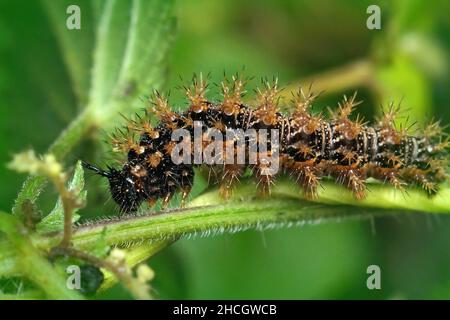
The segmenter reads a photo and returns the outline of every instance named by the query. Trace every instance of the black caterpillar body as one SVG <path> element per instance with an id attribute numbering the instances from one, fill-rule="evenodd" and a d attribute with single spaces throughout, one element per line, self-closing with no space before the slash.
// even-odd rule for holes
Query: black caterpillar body
<path id="1" fill-rule="evenodd" d="M 212 168 L 220 185 L 221 194 L 226 198 L 235 184 L 248 168 L 252 171 L 261 192 L 267 194 L 277 175 L 281 173 L 289 175 L 302 187 L 307 198 L 315 198 L 321 177 L 331 177 L 351 190 L 358 199 L 364 198 L 366 191 L 365 180 L 370 177 L 387 182 L 401 190 L 408 184 L 420 185 L 430 194 L 437 192 L 437 183 L 446 179 L 448 138 L 444 136 L 437 123 L 431 123 L 420 135 L 409 135 L 406 131 L 395 129 L 394 120 L 398 110 L 392 106 L 374 126 L 368 126 L 359 119 L 353 121 L 348 118 L 357 103 L 354 96 L 343 100 L 329 120 L 309 112 L 310 105 L 316 96 L 310 92 L 306 94 L 300 89 L 293 99 L 294 109 L 292 115 L 284 115 L 279 111 L 277 83 L 266 83 L 264 90 L 258 90 L 258 105 L 254 109 L 242 103 L 245 81 L 237 76 L 221 84 L 223 101 L 219 103 L 209 102 L 205 96 L 207 85 L 201 78 L 194 77 L 192 86 L 186 89 L 190 105 L 186 112 L 174 112 L 169 108 L 167 100 L 156 92 L 154 96 L 152 112 L 158 116 L 159 124 L 155 126 L 150 125 L 149 112 L 142 118 L 130 121 L 128 128 L 140 134 L 136 142 L 129 136 L 113 136 L 113 149 L 127 152 L 127 162 L 119 169 L 110 168 L 106 171 L 85 163 L 86 167 L 109 179 L 112 197 L 123 212 L 135 212 L 143 201 L 153 204 L 160 198 L 165 206 L 177 191 L 181 191 L 183 201 L 191 190 L 194 176 L 194 167 L 201 164 L 175 164 L 170 154 L 177 142 L 172 140 L 172 133 L 181 127 L 189 132 L 193 145 L 194 135 L 194 122 L 199 121 L 202 125 L 201 132 L 206 133 L 209 128 L 215 128 L 224 134 L 223 144 L 233 144 L 237 155 L 237 141 L 226 141 L 225 132 L 229 129 L 269 129 L 278 129 L 278 150 L 280 169 L 278 174 L 267 174 L 268 163 L 263 161 L 250 164 L 247 157 L 245 164 L 203 164 Z M 267 153 L 273 153 L 273 146 L 268 142 Z M 201 143 L 206 146 L 211 142 L 204 139 Z"/>

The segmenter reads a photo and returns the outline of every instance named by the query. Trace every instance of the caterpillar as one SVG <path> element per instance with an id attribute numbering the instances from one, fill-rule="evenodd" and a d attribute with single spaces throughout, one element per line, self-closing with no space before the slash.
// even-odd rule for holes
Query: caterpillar
<path id="1" fill-rule="evenodd" d="M 354 121 L 349 117 L 360 102 L 356 100 L 356 94 L 350 97 L 345 96 L 328 118 L 311 112 L 312 104 L 318 95 L 300 88 L 293 96 L 291 114 L 283 114 L 280 108 L 278 80 L 264 81 L 262 88 L 256 90 L 256 107 L 252 108 L 242 102 L 248 80 L 239 75 L 223 80 L 219 86 L 222 97 L 221 102 L 212 102 L 207 99 L 208 83 L 200 76 L 193 76 L 192 84 L 184 87 L 189 104 L 187 111 L 177 112 L 170 108 L 168 98 L 156 91 L 151 98 L 151 107 L 146 110 L 143 116 L 137 115 L 135 119 L 129 119 L 125 131 L 120 129 L 110 137 L 114 152 L 125 152 L 127 159 L 120 169 L 109 167 L 105 170 L 85 162 L 85 167 L 108 179 L 112 197 L 122 212 L 135 212 L 145 200 L 152 206 L 161 198 L 163 207 L 167 206 L 174 194 L 180 191 L 183 205 L 192 187 L 195 167 L 207 166 L 220 186 L 220 194 L 226 199 L 247 170 L 256 178 L 258 191 L 264 195 L 270 194 L 271 187 L 278 176 L 283 174 L 289 176 L 302 188 L 307 199 L 315 199 L 322 178 L 329 177 L 351 190 L 356 199 L 362 199 L 367 195 L 366 179 L 373 178 L 389 184 L 402 191 L 409 185 L 420 185 L 429 195 L 436 194 L 439 183 L 447 179 L 447 158 L 448 138 L 438 122 L 431 122 L 420 134 L 412 135 L 404 128 L 397 129 L 395 123 L 400 108 L 392 104 L 374 124 L 370 125 L 358 116 Z M 159 121 L 155 126 L 151 120 L 153 113 Z M 276 162 L 278 170 L 273 170 Z"/>

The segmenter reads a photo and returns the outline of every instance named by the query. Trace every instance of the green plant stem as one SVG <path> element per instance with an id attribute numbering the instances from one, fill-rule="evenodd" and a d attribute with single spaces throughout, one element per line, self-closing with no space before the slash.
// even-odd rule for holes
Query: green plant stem
<path id="1" fill-rule="evenodd" d="M 60 196 L 61 201 L 63 205 L 64 215 L 63 234 L 63 238 L 60 244 L 61 247 L 68 247 L 71 245 L 72 231 L 73 227 L 72 225 L 72 221 L 74 209 L 82 207 L 82 205 L 77 199 L 77 195 L 66 187 L 66 180 L 60 175 L 49 177 L 52 181 Z"/>
<path id="2" fill-rule="evenodd" d="M 375 66 L 369 59 L 361 59 L 325 72 L 304 78 L 288 86 L 281 94 L 289 99 L 291 98 L 291 92 L 296 92 L 300 86 L 306 87 L 312 84 L 312 89 L 316 92 L 320 92 L 324 91 L 328 93 L 336 92 L 340 92 L 347 89 L 364 86 L 374 90 L 374 92 L 378 92 L 379 90 L 375 75 Z"/>
<path id="3" fill-rule="evenodd" d="M 272 197 L 262 200 L 254 197 L 254 191 L 251 186 L 245 185 L 238 189 L 236 198 L 225 203 L 220 199 L 217 191 L 207 192 L 190 203 L 195 207 L 182 210 L 176 210 L 139 216 L 130 216 L 121 218 L 117 220 L 107 220 L 79 227 L 75 231 L 73 237 L 73 244 L 81 248 L 88 248 L 94 245 L 101 235 L 103 228 L 107 229 L 105 240 L 109 245 L 135 245 L 145 241 L 171 239 L 182 236 L 199 235 L 207 235 L 225 232 L 236 232 L 252 228 L 261 229 L 285 225 L 315 223 L 323 221 L 354 217 L 368 218 L 378 214 L 390 214 L 419 212 L 423 211 L 449 213 L 449 203 L 444 200 L 426 200 L 430 210 L 425 210 L 425 205 L 412 209 L 408 199 L 398 194 L 390 195 L 397 198 L 396 208 L 391 210 L 385 210 L 382 201 L 375 202 L 378 195 L 388 199 L 387 195 L 382 194 L 387 191 L 382 188 L 366 201 L 357 201 L 346 195 L 346 191 L 341 188 L 331 189 L 329 193 L 323 192 L 328 196 L 326 204 L 301 200 L 298 193 L 292 192 L 292 184 L 284 182 L 273 190 Z M 40 246 L 48 248 L 58 241 L 59 234 L 41 240 Z M 420 196 L 411 191 L 414 197 Z M 348 203 L 344 204 L 347 199 Z"/>
<path id="4" fill-rule="evenodd" d="M 0 211 L 0 231 L 5 233 L 16 251 L 15 253 L 16 261 L 19 265 L 20 269 L 24 276 L 37 285 L 51 299 L 83 299 L 76 291 L 71 290 L 66 287 L 66 282 L 63 276 L 57 272 L 45 258 L 40 255 L 40 251 L 35 248 L 27 236 L 28 230 L 13 216 Z"/>
<path id="5" fill-rule="evenodd" d="M 282 180 L 273 191 L 270 198 L 262 200 L 254 196 L 254 187 L 249 183 L 244 184 L 236 190 L 234 198 L 223 204 L 217 190 L 207 192 L 190 202 L 191 208 L 137 216 L 122 217 L 118 219 L 101 221 L 80 226 L 73 233 L 72 244 L 79 250 L 88 250 L 95 247 L 99 239 L 103 238 L 109 246 L 133 246 L 128 251 L 126 263 L 130 268 L 147 259 L 181 237 L 189 237 L 193 235 L 207 236 L 227 232 L 238 232 L 250 229 L 261 229 L 319 223 L 326 221 L 353 218 L 371 218 L 377 215 L 390 215 L 423 212 L 450 213 L 450 188 L 443 188 L 436 197 L 428 198 L 419 190 L 409 190 L 409 195 L 403 195 L 389 187 L 370 185 L 370 193 L 366 200 L 360 201 L 354 200 L 349 192 L 340 187 L 330 183 L 321 191 L 319 201 L 324 203 L 301 201 L 298 190 L 289 182 Z M 22 268 L 21 259 L 9 242 L 0 240 L 0 247 L 3 257 L 0 263 L 0 275 L 16 275 Z M 46 251 L 58 244 L 61 239 L 61 233 L 54 233 L 43 236 L 36 236 L 31 240 L 35 247 Z M 118 279 L 107 272 L 101 290 L 105 290 L 114 284 Z M 33 247 L 28 254 L 29 258 L 36 254 Z M 35 265 L 35 262 L 29 262 L 26 266 Z"/>
<path id="6" fill-rule="evenodd" d="M 200 235 L 205 236 L 227 232 L 238 232 L 253 228 L 260 230 L 280 226 L 300 225 L 320 222 L 330 219 L 340 219 L 344 217 L 370 217 L 374 214 L 384 212 L 377 210 L 369 209 L 358 211 L 349 206 L 333 206 L 302 202 L 297 199 L 287 198 L 268 201 L 239 202 L 222 205 L 198 207 L 187 209 L 170 211 L 160 214 L 154 214 L 132 217 L 127 217 L 120 220 L 106 221 L 80 227 L 74 231 L 72 240 L 73 246 L 80 250 L 88 250 L 93 248 L 102 235 L 104 227 L 108 229 L 104 236 L 104 240 L 110 245 L 138 245 L 146 242 L 151 243 L 155 241 L 173 240 L 181 236 Z M 43 250 L 48 250 L 60 243 L 62 234 L 58 233 L 43 237 L 36 238 L 34 242 L 35 246 Z M 10 269 L 0 270 L 0 274 L 6 271 L 12 273 Z M 6 256 L 6 260 L 15 258 Z"/>
<path id="7" fill-rule="evenodd" d="M 74 231 L 72 242 L 77 249 L 91 249 L 102 236 L 108 245 L 137 245 L 158 240 L 172 240 L 181 236 L 202 235 L 246 230 L 251 228 L 260 229 L 286 225 L 299 225 L 346 218 L 370 218 L 374 215 L 391 215 L 399 213 L 407 214 L 417 212 L 439 213 L 446 214 L 450 213 L 450 189 L 445 185 L 435 197 L 427 197 L 422 190 L 409 189 L 407 195 L 386 186 L 370 183 L 368 197 L 364 200 L 358 201 L 353 198 L 350 192 L 341 187 L 328 182 L 321 191 L 316 202 L 302 200 L 299 190 L 289 181 L 280 179 L 269 198 L 261 199 L 255 197 L 254 186 L 249 182 L 244 183 L 235 190 L 235 196 L 227 202 L 221 200 L 217 190 L 209 191 L 199 196 L 190 203 L 191 208 L 155 213 L 139 216 L 129 216 L 82 225 Z M 46 236 L 41 236 L 34 239 L 35 246 L 47 251 L 61 240 L 61 233 L 53 233 Z M 0 263 L 0 275 L 4 272 L 11 273 L 14 263 L 14 258 L 4 254 L 5 264 Z M 5 246 L 0 241 L 0 248 Z M 105 227 L 107 232 L 103 233 Z"/>

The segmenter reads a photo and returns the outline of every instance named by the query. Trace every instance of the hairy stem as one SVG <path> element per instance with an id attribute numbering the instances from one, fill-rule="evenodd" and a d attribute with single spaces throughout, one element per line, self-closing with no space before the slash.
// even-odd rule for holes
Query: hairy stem
<path id="1" fill-rule="evenodd" d="M 252 228 L 259 229 L 296 225 L 348 218 L 371 218 L 375 215 L 407 214 L 421 212 L 450 214 L 450 188 L 444 186 L 435 197 L 427 197 L 422 191 L 411 189 L 406 195 L 389 187 L 370 183 L 368 198 L 359 202 L 344 188 L 331 183 L 325 185 L 316 203 L 302 200 L 298 189 L 293 186 L 292 182 L 280 180 L 272 191 L 271 197 L 263 200 L 255 197 L 254 188 L 250 182 L 241 184 L 230 201 L 224 203 L 220 198 L 217 190 L 208 191 L 195 199 L 190 203 L 191 208 L 149 214 L 138 216 L 127 216 L 81 225 L 74 231 L 72 242 L 75 248 L 82 250 L 88 250 L 95 247 L 99 239 L 104 239 L 108 245 L 116 246 L 125 245 L 149 247 L 153 246 L 159 250 L 181 236 L 201 235 L 205 236 L 225 232 L 237 232 Z M 3 259 L 0 263 L 0 274 L 14 274 L 17 258 L 7 242 L 0 241 Z M 54 233 L 43 236 L 35 237 L 32 241 L 36 247 L 47 251 L 58 244 L 62 238 L 62 233 Z"/>
<path id="2" fill-rule="evenodd" d="M 160 213 L 153 213 L 137 216 L 125 216 L 117 219 L 101 221 L 78 227 L 73 233 L 73 244 L 78 248 L 89 248 L 94 246 L 102 234 L 104 228 L 106 228 L 105 241 L 110 245 L 137 245 L 146 241 L 173 239 L 181 236 L 200 235 L 206 236 L 211 234 L 227 232 L 236 232 L 252 228 L 259 229 L 269 228 L 286 225 L 301 225 L 307 223 L 317 223 L 325 220 L 355 217 L 366 218 L 381 214 L 408 213 L 421 211 L 427 211 L 420 207 L 413 209 L 407 199 L 401 201 L 401 195 L 397 195 L 398 202 L 396 207 L 390 210 L 386 209 L 384 203 L 370 198 L 364 201 L 357 201 L 351 198 L 346 198 L 345 192 L 341 188 L 329 191 L 327 203 L 318 203 L 301 200 L 292 190 L 292 185 L 283 184 L 273 191 L 272 197 L 263 200 L 250 196 L 255 192 L 245 185 L 239 189 L 239 197 L 224 204 L 220 199 L 217 191 L 207 192 L 190 203 L 195 207 L 182 210 L 172 210 Z M 39 239 L 36 245 L 43 248 L 49 248 L 55 245 L 58 241 L 60 234 L 54 234 Z M 438 200 L 428 212 L 450 212 L 443 200 Z M 382 190 L 373 197 L 382 196 Z M 355 203 L 361 206 L 355 211 Z"/>
<path id="3" fill-rule="evenodd" d="M 441 190 L 441 194 L 433 198 L 428 198 L 419 191 L 410 190 L 410 195 L 403 195 L 389 187 L 378 186 L 374 185 L 370 187 L 371 191 L 367 199 L 362 201 L 357 201 L 341 187 L 328 184 L 321 193 L 318 200 L 325 203 L 305 201 L 301 199 L 297 190 L 292 187 L 292 183 L 282 180 L 272 192 L 272 197 L 262 200 L 254 197 L 254 188 L 248 184 L 243 184 L 235 193 L 235 198 L 225 203 L 220 199 L 217 190 L 208 192 L 195 199 L 191 203 L 192 208 L 180 210 L 175 210 L 138 216 L 125 216 L 117 219 L 101 221 L 80 226 L 73 233 L 73 244 L 79 248 L 88 248 L 93 247 L 106 227 L 105 241 L 110 245 L 137 245 L 143 242 L 176 238 L 181 236 L 200 235 L 208 235 L 217 233 L 242 231 L 252 228 L 261 229 L 287 225 L 299 225 L 352 217 L 367 218 L 380 214 L 388 214 L 422 212 L 450 213 L 450 205 L 446 199 L 450 192 L 449 188 Z M 48 237 L 40 239 L 38 245 L 44 248 L 49 248 L 57 242 L 61 235 L 53 234 Z"/>

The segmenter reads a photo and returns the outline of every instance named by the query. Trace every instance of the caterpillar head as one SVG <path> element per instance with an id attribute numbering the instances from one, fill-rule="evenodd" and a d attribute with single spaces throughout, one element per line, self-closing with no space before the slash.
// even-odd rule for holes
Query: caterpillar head
<path id="1" fill-rule="evenodd" d="M 104 177 L 108 178 L 112 197 L 115 202 L 119 205 L 121 212 L 133 212 L 137 210 L 144 199 L 143 191 L 141 189 L 138 183 L 138 179 L 126 168 L 120 171 L 113 168 L 108 168 L 108 172 L 90 164 L 83 162 L 84 167 Z"/>

